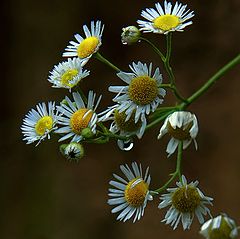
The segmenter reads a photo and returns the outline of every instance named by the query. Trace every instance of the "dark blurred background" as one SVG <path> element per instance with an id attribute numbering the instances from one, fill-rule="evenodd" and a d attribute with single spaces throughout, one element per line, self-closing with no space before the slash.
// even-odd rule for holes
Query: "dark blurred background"
<path id="1" fill-rule="evenodd" d="M 100 52 L 122 69 L 128 71 L 128 65 L 133 61 L 153 62 L 155 67 L 162 65 L 155 53 L 144 43 L 128 46 L 121 45 L 120 36 L 122 27 L 129 25 L 136 25 L 136 20 L 141 19 L 140 12 L 147 7 L 153 7 L 155 1 L 140 0 L 136 1 L 85 1 L 79 0 L 53 1 L 10 0 L 2 3 L 2 14 L 3 18 L 2 29 L 2 67 L 3 77 L 2 81 L 1 120 L 0 201 L 0 239 L 46 239 L 139 238 L 202 238 L 198 235 L 199 225 L 195 219 L 190 231 L 183 232 L 180 225 L 176 231 L 160 222 L 167 210 L 158 210 L 158 198 L 148 204 L 143 219 L 134 224 L 130 221 L 124 223 L 115 221 L 116 215 L 110 214 L 111 207 L 107 205 L 108 183 L 112 177 L 112 172 L 119 173 L 119 164 L 135 162 L 141 162 L 144 167 L 150 166 L 152 178 L 152 189 L 157 187 L 167 180 L 168 174 L 175 169 L 175 156 L 167 160 L 165 150 L 169 137 L 165 137 L 160 141 L 156 140 L 160 125 L 146 133 L 141 141 L 137 141 L 133 150 L 126 152 L 120 151 L 115 142 L 105 145 L 85 145 L 86 155 L 79 164 L 69 163 L 59 154 L 57 140 L 45 141 L 37 147 L 23 143 L 20 127 L 25 114 L 39 102 L 53 100 L 60 101 L 68 91 L 61 89 L 53 89 L 47 79 L 48 73 L 54 65 L 63 60 L 61 54 L 75 33 L 82 33 L 82 25 L 98 19 L 106 23 Z M 214 198 L 214 206 L 210 209 L 214 217 L 221 212 L 225 212 L 240 224 L 240 196 L 239 189 L 240 173 L 239 149 L 240 121 L 239 104 L 240 70 L 238 66 L 229 72 L 203 96 L 188 108 L 198 116 L 200 131 L 197 138 L 199 150 L 195 151 L 193 145 L 184 151 L 183 171 L 189 180 L 199 180 L 201 189 L 205 194 Z M 194 24 L 186 28 L 183 33 L 174 33 L 172 63 L 179 88 L 184 96 L 189 96 L 213 74 L 239 52 L 240 32 L 240 0 L 194 1 L 185 2 L 195 13 Z M 111 104 L 112 94 L 107 91 L 108 85 L 117 85 L 122 83 L 111 69 L 96 60 L 91 60 L 85 67 L 91 71 L 91 75 L 82 82 L 82 89 L 86 92 L 93 88 L 98 94 L 103 93 L 103 99 L 99 111 Z M 162 35 L 147 34 L 146 36 L 164 49 L 164 39 Z M 175 104 L 170 92 L 165 98 L 165 105 Z"/>

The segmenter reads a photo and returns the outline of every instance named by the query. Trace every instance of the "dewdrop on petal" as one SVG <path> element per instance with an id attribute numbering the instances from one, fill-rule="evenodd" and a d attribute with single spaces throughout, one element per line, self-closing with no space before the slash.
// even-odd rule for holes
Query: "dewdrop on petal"
<path id="1" fill-rule="evenodd" d="M 222 214 L 218 216 L 207 221 L 203 224 L 199 233 L 208 239 L 233 239 L 237 238 L 238 234 L 238 228 L 235 222 L 225 214 Z"/>
<path id="2" fill-rule="evenodd" d="M 80 159 L 83 158 L 84 154 L 84 150 L 83 146 L 79 143 L 75 142 L 72 142 L 68 144 L 63 144 L 59 147 L 60 151 L 65 158 L 70 161 L 79 162 Z"/>
<path id="3" fill-rule="evenodd" d="M 121 40 L 123 44 L 128 45 L 130 45 L 137 42 L 138 41 L 139 41 L 141 34 L 140 30 L 137 27 L 133 26 L 129 26 L 125 28 L 122 28 Z"/>

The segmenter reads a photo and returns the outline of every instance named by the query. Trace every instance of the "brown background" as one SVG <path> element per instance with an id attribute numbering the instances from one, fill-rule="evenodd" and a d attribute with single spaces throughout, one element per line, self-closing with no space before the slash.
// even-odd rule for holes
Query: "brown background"
<path id="1" fill-rule="evenodd" d="M 133 61 L 153 62 L 155 67 L 162 66 L 156 54 L 143 43 L 129 47 L 121 45 L 120 36 L 122 27 L 136 23 L 142 9 L 154 6 L 155 1 L 78 1 L 74 0 L 62 1 L 49 1 L 11 0 L 3 5 L 2 14 L 4 21 L 2 25 L 2 56 L 3 62 L 2 66 L 1 135 L 0 186 L 0 238 L 9 239 L 35 239 L 120 238 L 168 238 L 172 239 L 183 238 L 202 238 L 198 235 L 199 225 L 195 219 L 190 231 L 183 232 L 181 226 L 175 231 L 160 222 L 167 210 L 157 210 L 158 198 L 148 205 L 141 221 L 134 224 L 117 222 L 107 203 L 108 182 L 113 172 L 119 173 L 119 165 L 134 161 L 141 162 L 144 167 L 149 165 L 152 178 L 152 188 L 156 188 L 166 180 L 175 167 L 175 158 L 166 159 L 165 149 L 169 138 L 167 136 L 161 141 L 156 140 L 160 125 L 146 133 L 141 141 L 136 142 L 133 151 L 125 153 L 119 150 L 114 141 L 107 145 L 86 145 L 86 157 L 78 164 L 67 163 L 59 153 L 57 140 L 47 141 L 36 147 L 23 143 L 20 128 L 24 115 L 39 102 L 51 100 L 60 101 L 68 91 L 53 89 L 46 79 L 53 66 L 62 60 L 61 54 L 74 33 L 82 33 L 82 25 L 87 24 L 93 19 L 101 19 L 105 24 L 101 53 L 110 59 L 122 69 L 128 70 L 128 65 Z M 239 104 L 239 65 L 227 74 L 189 109 L 198 115 L 200 130 L 197 140 L 200 149 L 196 152 L 192 144 L 184 153 L 183 172 L 191 180 L 198 179 L 204 194 L 214 197 L 214 206 L 211 211 L 214 216 L 221 212 L 225 212 L 232 216 L 239 224 L 240 198 L 239 188 L 240 174 L 239 147 L 240 123 Z M 187 2 L 189 7 L 195 11 L 194 24 L 188 27 L 184 33 L 173 33 L 173 55 L 172 62 L 178 85 L 183 95 L 188 96 L 201 85 L 215 72 L 239 52 L 240 32 L 240 0 L 195 1 Z M 121 83 L 112 70 L 99 62 L 93 60 L 85 67 L 91 71 L 91 75 L 82 84 L 83 91 L 94 89 L 98 94 L 103 93 L 103 99 L 99 111 L 111 103 L 112 94 L 106 91 L 109 85 L 116 85 Z M 164 46 L 164 36 L 149 34 L 147 36 L 160 46 Z M 175 104 L 170 92 L 165 99 L 165 105 Z"/>

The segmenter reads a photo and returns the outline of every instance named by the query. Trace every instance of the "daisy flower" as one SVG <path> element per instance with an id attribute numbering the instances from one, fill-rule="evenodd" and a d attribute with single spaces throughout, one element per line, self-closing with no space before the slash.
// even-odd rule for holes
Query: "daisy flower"
<path id="1" fill-rule="evenodd" d="M 166 133 L 170 134 L 172 137 L 167 146 L 166 152 L 170 155 L 174 153 L 178 145 L 182 140 L 183 143 L 183 149 L 186 149 L 192 141 L 193 139 L 195 146 L 196 150 L 197 148 L 197 143 L 195 139 L 197 135 L 198 131 L 198 124 L 197 119 L 195 115 L 189 112 L 181 111 L 176 111 L 168 116 L 165 120 L 163 125 L 160 130 L 160 132 L 158 136 L 158 139 L 162 138 Z"/>
<path id="2" fill-rule="evenodd" d="M 230 218 L 225 214 L 222 214 L 214 218 L 210 219 L 202 225 L 201 229 L 199 233 L 208 239 L 234 239 L 238 237 L 238 229 L 239 229 L 236 224 L 235 221 Z"/>
<path id="3" fill-rule="evenodd" d="M 144 131 L 144 125 L 139 119 L 139 121 L 135 123 L 134 114 L 135 116 L 135 110 L 128 120 L 125 120 L 128 118 L 124 110 L 121 114 L 117 108 L 120 106 L 118 104 L 107 108 L 108 109 L 100 113 L 99 116 L 101 116 L 98 121 L 105 121 L 112 120 L 112 122 L 109 130 L 113 133 L 119 133 L 121 137 L 122 136 L 129 136 L 133 134 L 136 134 L 139 139 L 142 138 Z"/>
<path id="4" fill-rule="evenodd" d="M 182 174 L 182 181 L 176 183 L 177 187 L 175 188 L 170 188 L 166 190 L 170 193 L 164 194 L 160 197 L 161 202 L 158 207 L 161 209 L 170 206 L 162 222 L 172 225 L 174 230 L 176 229 L 181 219 L 182 225 L 184 230 L 189 229 L 192 223 L 195 214 L 197 216 L 199 223 L 203 224 L 204 220 L 203 215 L 209 214 L 211 217 L 209 209 L 204 205 L 207 204 L 213 205 L 211 202 L 213 199 L 204 195 L 197 186 L 199 181 L 192 182 L 188 184 L 186 179 Z"/>
<path id="5" fill-rule="evenodd" d="M 82 66 L 86 64 L 93 54 L 97 52 L 102 43 L 102 39 L 101 41 L 104 26 L 101 21 L 95 21 L 97 22 L 91 21 L 91 29 L 90 29 L 85 25 L 84 24 L 83 29 L 85 34 L 85 38 L 84 38 L 78 34 L 75 34 L 74 36 L 77 42 L 73 41 L 69 41 L 70 45 L 68 45 L 63 54 L 64 57 L 74 57 L 76 56 L 83 60 L 82 65 Z"/>
<path id="6" fill-rule="evenodd" d="M 151 32 L 155 33 L 166 34 L 173 31 L 183 31 L 183 29 L 187 26 L 192 24 L 192 21 L 188 21 L 194 16 L 194 12 L 189 10 L 186 10 L 187 6 L 177 2 L 175 3 L 174 8 L 172 4 L 172 3 L 165 0 L 164 3 L 164 8 L 158 3 L 155 4 L 156 10 L 152 8 L 146 8 L 148 9 L 142 11 L 141 16 L 146 19 L 147 19 L 147 21 L 139 20 L 137 22 L 141 28 L 139 29 L 144 31 L 145 32 Z"/>
<path id="7" fill-rule="evenodd" d="M 53 87 L 58 88 L 66 88 L 70 90 L 75 86 L 84 78 L 89 75 L 89 71 L 85 70 L 83 70 L 82 65 L 81 67 L 82 61 L 78 58 L 68 58 L 68 60 L 64 62 L 59 63 L 59 64 L 54 66 L 53 70 L 50 73 L 50 77 L 49 75 L 48 81 L 53 84 Z"/>
<path id="8" fill-rule="evenodd" d="M 50 139 L 50 133 L 57 128 L 56 125 L 58 122 L 58 113 L 55 112 L 55 102 L 48 102 L 48 108 L 45 103 L 39 103 L 36 107 L 36 111 L 35 109 L 31 109 L 26 116 L 23 121 L 23 124 L 21 128 L 24 138 L 23 140 L 26 140 L 28 145 L 29 144 L 38 141 L 36 146 L 43 140 L 46 138 Z"/>
<path id="9" fill-rule="evenodd" d="M 142 122 L 142 131 L 144 131 L 146 124 L 146 115 L 150 114 L 150 112 L 154 112 L 156 109 L 163 101 L 162 97 L 165 97 L 166 92 L 161 86 L 162 80 L 162 76 L 160 73 L 159 68 L 157 68 L 152 76 L 152 63 L 150 63 L 149 67 L 145 64 L 138 62 L 137 64 L 133 63 L 132 66 L 130 64 L 129 66 L 132 71 L 131 73 L 123 72 L 117 73 L 117 76 L 129 85 L 124 86 L 110 86 L 109 91 L 117 93 L 116 97 L 112 100 L 118 103 L 117 109 L 120 113 L 125 112 L 126 116 L 126 121 L 130 120 L 132 113 L 134 116 L 134 122 L 137 123 L 140 119 Z"/>
<path id="10" fill-rule="evenodd" d="M 79 142 L 84 138 L 81 133 L 84 129 L 89 128 L 95 135 L 96 131 L 96 125 L 98 117 L 95 111 L 101 99 L 101 96 L 99 97 L 95 106 L 94 107 L 94 103 L 96 95 L 93 91 L 89 91 L 87 104 L 86 105 L 78 92 L 74 92 L 72 93 L 74 101 L 72 102 L 66 95 L 65 99 L 67 104 L 61 104 L 61 106 L 58 106 L 58 110 L 63 114 L 59 118 L 59 124 L 64 126 L 54 131 L 57 133 L 63 134 L 65 135 L 58 140 L 61 141 L 68 139 L 72 137 L 71 142 Z"/>
<path id="11" fill-rule="evenodd" d="M 128 165 L 121 165 L 120 168 L 124 175 L 125 175 L 126 179 L 123 178 L 115 174 L 112 174 L 117 181 L 114 180 L 110 181 L 110 185 L 114 187 L 109 189 L 109 197 L 112 197 L 108 201 L 108 205 L 117 205 L 112 209 L 112 213 L 121 212 L 116 219 L 124 222 L 130 219 L 135 214 L 133 221 L 134 222 L 142 217 L 148 200 L 152 200 L 152 197 L 149 192 L 150 176 L 148 173 L 149 167 L 146 171 L 144 177 L 143 176 L 141 165 L 138 165 L 135 161 L 132 164 L 132 169 L 130 169 Z"/>

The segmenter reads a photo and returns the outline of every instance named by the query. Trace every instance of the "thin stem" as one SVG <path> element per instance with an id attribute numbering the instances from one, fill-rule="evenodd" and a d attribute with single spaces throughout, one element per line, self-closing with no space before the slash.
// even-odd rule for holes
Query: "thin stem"
<path id="1" fill-rule="evenodd" d="M 142 40 L 149 44 L 153 49 L 160 57 L 163 62 L 165 62 L 165 57 L 163 53 L 149 40 L 145 38 L 141 37 L 140 36 L 140 40 Z"/>
<path id="2" fill-rule="evenodd" d="M 170 178 L 163 186 L 158 189 L 154 190 L 153 192 L 161 193 L 161 192 L 166 190 L 168 187 L 178 175 L 180 181 L 182 180 L 181 177 L 181 167 L 182 155 L 183 145 L 182 141 L 180 142 L 179 142 L 178 146 L 178 150 L 177 161 L 176 168 L 174 173 L 172 173 Z"/>
<path id="3" fill-rule="evenodd" d="M 116 71 L 118 72 L 122 71 L 120 69 L 109 61 L 98 52 L 94 54 L 95 58 L 107 65 L 109 66 Z"/>
<path id="4" fill-rule="evenodd" d="M 182 181 L 181 168 L 182 155 L 183 147 L 183 142 L 181 141 L 180 143 L 179 141 L 178 148 L 177 162 L 176 171 L 177 173 L 180 181 Z"/>
<path id="5" fill-rule="evenodd" d="M 147 130 L 154 126 L 165 119 L 166 117 L 175 111 L 175 109 L 174 109 L 172 110 L 171 110 L 164 114 L 160 117 L 150 123 L 146 126 L 146 130 Z"/>
<path id="6" fill-rule="evenodd" d="M 172 69 L 170 65 L 170 60 L 172 48 L 172 33 L 170 33 L 166 35 L 167 43 L 167 47 L 166 60 L 164 62 L 165 67 L 169 75 L 170 79 L 170 83 L 175 86 L 175 77 L 173 73 Z"/>
<path id="7" fill-rule="evenodd" d="M 230 70 L 238 64 L 240 64 L 240 54 L 237 55 L 237 56 L 224 66 L 211 77 L 205 84 L 187 99 L 187 101 L 179 105 L 179 109 L 184 109 L 189 105 L 195 101 L 202 95 L 218 80 Z"/>
<path id="8" fill-rule="evenodd" d="M 167 45 L 167 50 L 166 57 L 164 62 L 164 66 L 169 76 L 170 82 L 170 87 L 172 90 L 177 99 L 181 101 L 182 102 L 186 102 L 186 99 L 183 97 L 181 95 L 178 90 L 176 86 L 175 80 L 175 76 L 174 76 L 172 68 L 170 64 L 170 60 L 172 49 L 172 33 L 170 33 L 166 35 Z"/>

